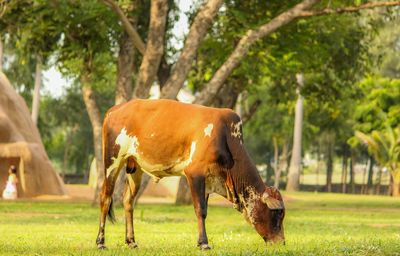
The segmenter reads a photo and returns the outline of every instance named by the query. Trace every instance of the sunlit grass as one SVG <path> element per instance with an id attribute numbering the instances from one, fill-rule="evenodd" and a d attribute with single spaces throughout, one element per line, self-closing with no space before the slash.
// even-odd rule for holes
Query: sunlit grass
<path id="1" fill-rule="evenodd" d="M 106 228 L 106 243 L 109 248 L 105 251 L 97 251 L 95 243 L 98 224 L 98 210 L 85 203 L 25 202 L 10 202 L 0 201 L 0 255 L 7 255 L 187 255 L 348 255 L 400 255 L 400 200 L 387 197 L 373 196 L 361 196 L 330 194 L 296 193 L 287 195 L 287 216 L 285 222 L 286 246 L 266 247 L 262 240 L 237 211 L 228 207 L 211 206 L 207 217 L 207 229 L 212 251 L 202 252 L 196 248 L 197 230 L 196 220 L 192 206 L 155 205 L 138 205 L 135 211 L 135 233 L 139 249 L 132 252 L 124 244 L 124 221 L 122 208 L 115 209 L 119 221 L 114 225 L 108 224 Z"/>

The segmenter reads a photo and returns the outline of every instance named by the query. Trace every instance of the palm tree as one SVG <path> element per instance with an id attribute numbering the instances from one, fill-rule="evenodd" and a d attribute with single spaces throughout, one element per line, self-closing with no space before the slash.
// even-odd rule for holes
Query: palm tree
<path id="1" fill-rule="evenodd" d="M 392 176 L 393 180 L 392 195 L 396 197 L 400 195 L 400 126 L 394 129 L 388 125 L 385 131 L 379 131 L 375 130 L 370 133 L 372 134 L 366 134 L 356 130 L 355 136 L 360 140 L 367 145 L 369 153 L 372 154 L 381 167 L 386 167 L 390 172 Z"/>

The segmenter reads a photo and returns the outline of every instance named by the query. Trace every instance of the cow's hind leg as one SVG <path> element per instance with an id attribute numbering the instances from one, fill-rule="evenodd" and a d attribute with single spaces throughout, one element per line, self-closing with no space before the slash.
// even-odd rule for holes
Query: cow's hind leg
<path id="1" fill-rule="evenodd" d="M 120 162 L 118 166 L 109 172 L 106 172 L 106 176 L 104 180 L 100 197 L 100 211 L 101 209 L 100 217 L 99 230 L 98 235 L 96 241 L 97 247 L 100 249 L 105 249 L 105 230 L 106 216 L 108 215 L 111 222 L 114 222 L 115 220 L 112 207 L 112 194 L 114 190 L 115 184 L 118 177 L 120 171 L 124 163 Z M 105 163 L 106 168 L 111 165 L 111 156 L 106 156 Z"/>
<path id="2" fill-rule="evenodd" d="M 125 241 L 128 246 L 133 249 L 137 247 L 134 236 L 133 215 L 133 203 L 136 196 L 140 188 L 142 174 L 142 170 L 138 170 L 133 174 L 128 174 L 126 181 L 123 201 L 124 205 L 125 214 L 126 222 L 126 234 Z"/>
<path id="3" fill-rule="evenodd" d="M 205 186 L 205 176 L 198 176 L 192 177 L 194 176 L 187 175 L 188 182 L 191 190 L 193 203 L 198 222 L 198 245 L 201 250 L 208 250 L 212 248 L 208 244 L 208 240 L 206 232 L 205 224 L 205 220 L 207 216 L 207 203 L 208 195 L 206 195 Z"/>

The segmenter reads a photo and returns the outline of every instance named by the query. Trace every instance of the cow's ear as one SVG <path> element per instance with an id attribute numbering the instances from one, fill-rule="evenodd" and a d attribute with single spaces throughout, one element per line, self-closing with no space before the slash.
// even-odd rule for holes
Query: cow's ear
<path id="1" fill-rule="evenodd" d="M 269 209 L 274 210 L 284 209 L 284 204 L 281 196 L 278 190 L 275 188 L 268 187 L 264 192 L 262 196 L 262 201 L 267 205 Z"/>

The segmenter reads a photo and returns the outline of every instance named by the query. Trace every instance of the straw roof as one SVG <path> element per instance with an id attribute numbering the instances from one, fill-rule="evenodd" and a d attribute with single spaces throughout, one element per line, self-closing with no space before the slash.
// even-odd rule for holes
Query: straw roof
<path id="1" fill-rule="evenodd" d="M 42 194 L 61 195 L 65 195 L 66 193 L 63 182 L 59 176 L 55 171 L 49 159 L 42 143 L 38 129 L 33 123 L 31 119 L 29 110 L 24 100 L 13 88 L 4 74 L 0 71 L 0 158 L 15 158 L 20 159 L 19 175 L 22 183 L 23 191 L 23 196 L 30 197 Z"/>

